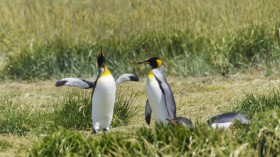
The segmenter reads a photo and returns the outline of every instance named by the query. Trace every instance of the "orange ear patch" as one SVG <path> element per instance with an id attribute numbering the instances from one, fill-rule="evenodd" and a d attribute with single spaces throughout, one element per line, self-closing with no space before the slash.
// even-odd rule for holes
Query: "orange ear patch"
<path id="1" fill-rule="evenodd" d="M 163 62 L 159 59 L 156 60 L 157 66 L 158 67 L 160 67 L 161 66 Z"/>

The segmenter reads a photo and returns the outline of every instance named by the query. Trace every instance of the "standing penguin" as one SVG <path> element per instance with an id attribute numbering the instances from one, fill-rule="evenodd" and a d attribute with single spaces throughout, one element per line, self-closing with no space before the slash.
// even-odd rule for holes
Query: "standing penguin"
<path id="1" fill-rule="evenodd" d="M 163 74 L 164 67 L 161 59 L 157 57 L 154 57 L 150 59 L 145 61 L 139 62 L 136 64 L 148 64 L 152 66 L 152 68 L 148 74 L 147 79 L 146 86 L 146 90 L 147 98 L 145 110 L 145 119 L 148 125 L 150 124 L 152 111 L 154 112 L 154 116 L 155 120 L 157 123 L 162 122 L 160 123 L 168 124 L 168 120 L 166 119 L 172 119 L 176 118 L 176 106 L 173 94 L 170 87 L 165 78 Z"/>
<path id="2" fill-rule="evenodd" d="M 95 133 L 101 128 L 105 130 L 105 131 L 109 131 L 109 127 L 111 123 L 113 115 L 114 103 L 115 103 L 116 87 L 116 83 L 114 78 L 110 72 L 107 68 L 105 62 L 106 62 L 105 57 L 101 48 L 101 51 L 97 59 L 99 73 L 96 79 L 95 87 L 93 88 L 92 103 L 92 112 L 93 132 Z"/>
<path id="3" fill-rule="evenodd" d="M 76 87 L 84 89 L 93 89 L 92 100 L 92 117 L 93 129 L 93 133 L 97 133 L 101 128 L 105 131 L 109 131 L 109 128 L 112 121 L 116 92 L 116 84 L 121 83 L 125 81 L 137 81 L 139 80 L 137 76 L 132 74 L 124 74 L 116 78 L 116 81 L 110 72 L 107 68 L 105 62 L 106 62 L 105 57 L 103 53 L 101 48 L 100 54 L 98 55 L 97 60 L 99 74 L 94 82 L 89 81 L 77 78 L 65 78 L 60 80 L 56 82 L 55 86 L 59 87 L 60 86 L 69 86 Z"/>

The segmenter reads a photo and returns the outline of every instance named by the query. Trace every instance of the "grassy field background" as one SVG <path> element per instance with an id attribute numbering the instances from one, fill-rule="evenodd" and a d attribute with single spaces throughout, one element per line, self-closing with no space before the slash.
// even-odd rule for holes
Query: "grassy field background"
<path id="1" fill-rule="evenodd" d="M 2 64 L 1 78 L 30 80 L 35 78 L 44 79 L 73 75 L 82 76 L 91 76 L 96 73 L 95 63 L 96 55 L 102 45 L 109 60 L 109 66 L 118 68 L 112 68 L 113 73 L 122 73 L 126 71 L 132 71 L 142 76 L 146 73 L 144 68 L 135 66 L 135 62 L 153 56 L 161 56 L 168 65 L 166 69 L 167 74 L 179 76 L 200 76 L 218 74 L 226 75 L 244 70 L 257 71 L 264 75 L 278 74 L 279 62 L 279 30 L 280 26 L 278 0 L 263 1 L 251 0 L 245 2 L 240 0 L 234 1 L 227 1 L 211 0 L 207 2 L 199 1 L 166 0 L 162 1 L 157 0 L 145 2 L 139 0 L 133 1 L 126 0 L 114 1 L 95 1 L 85 0 L 77 2 L 69 0 L 45 1 L 27 0 L 23 1 L 19 0 L 10 1 L 2 0 L 0 6 L 2 16 L 0 22 L 0 52 Z"/>
<path id="2" fill-rule="evenodd" d="M 79 1 L 65 0 L 0 0 L 0 104 L 0 156 L 85 156 L 89 155 L 120 156 L 158 156 L 271 156 L 279 154 L 280 140 L 279 128 L 280 106 L 279 72 L 280 64 L 280 9 L 278 0 L 266 0 L 228 1 L 212 0 L 206 1 L 198 0 L 194 1 L 172 0 L 135 1 L 123 0 L 116 1 L 86 0 Z M 71 88 L 54 88 L 55 80 L 64 77 L 80 77 L 94 80 L 97 74 L 96 57 L 101 46 L 103 46 L 110 71 L 116 76 L 125 72 L 135 73 L 141 78 L 140 82 L 123 84 L 119 87 L 111 133 L 91 136 L 90 101 L 91 90 L 79 90 Z M 162 57 L 165 65 L 165 74 L 175 95 L 178 116 L 185 116 L 192 119 L 196 125 L 195 129 L 186 130 L 179 127 L 147 126 L 144 121 L 145 88 L 145 78 L 148 68 L 134 64 L 154 56 Z M 253 121 L 249 127 L 237 124 L 228 131 L 206 129 L 205 122 L 209 117 L 228 111 L 240 111 L 248 114 Z"/>

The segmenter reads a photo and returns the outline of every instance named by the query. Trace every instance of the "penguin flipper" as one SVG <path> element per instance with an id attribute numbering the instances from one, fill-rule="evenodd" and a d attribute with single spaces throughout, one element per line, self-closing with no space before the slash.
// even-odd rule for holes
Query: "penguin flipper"
<path id="1" fill-rule="evenodd" d="M 95 86 L 95 82 L 93 82 L 85 80 L 78 78 L 65 78 L 63 79 L 62 79 L 56 82 L 55 85 L 56 87 L 65 86 L 76 87 L 80 88 L 85 89 L 93 88 Z"/>
<path id="2" fill-rule="evenodd" d="M 171 119 L 175 119 L 176 117 L 176 105 L 172 90 L 171 89 L 165 78 L 162 73 L 163 70 L 161 69 L 153 69 L 152 71 L 156 79 L 157 80 L 160 87 L 160 88 L 165 96 L 166 107 L 168 111 L 169 117 Z"/>
<path id="3" fill-rule="evenodd" d="M 135 81 L 135 82 L 139 81 L 139 79 L 137 75 L 133 74 L 132 74 L 127 73 L 123 74 L 119 76 L 116 78 L 115 77 L 116 84 L 119 84 L 126 81 Z"/>
<path id="4" fill-rule="evenodd" d="M 151 118 L 152 112 L 152 110 L 149 103 L 148 99 L 147 98 L 145 109 L 145 119 L 147 124 L 150 125 Z"/>

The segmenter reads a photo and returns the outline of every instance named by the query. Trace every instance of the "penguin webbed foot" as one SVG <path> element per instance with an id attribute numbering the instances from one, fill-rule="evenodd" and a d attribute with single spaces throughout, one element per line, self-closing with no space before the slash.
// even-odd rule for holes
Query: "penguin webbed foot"
<path id="1" fill-rule="evenodd" d="M 92 132 L 92 134 L 96 134 L 101 130 L 97 129 L 93 129 Z"/>
<path id="2" fill-rule="evenodd" d="M 103 131 L 103 133 L 108 133 L 109 132 L 109 128 L 104 128 Z"/>
<path id="3" fill-rule="evenodd" d="M 101 131 L 100 130 L 100 129 L 93 129 L 92 132 L 92 134 L 96 134 Z M 109 132 L 109 128 L 106 128 L 102 129 L 103 133 L 108 133 Z"/>

